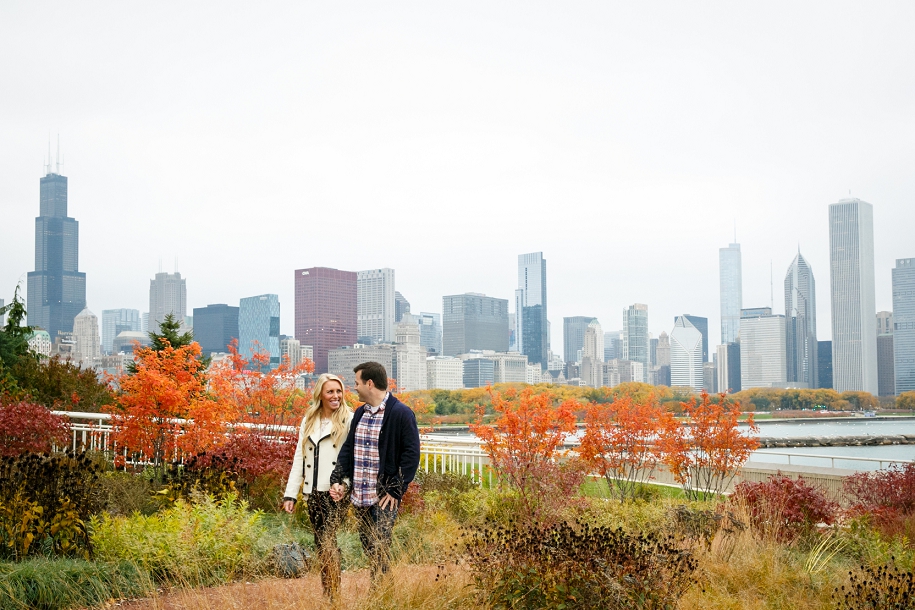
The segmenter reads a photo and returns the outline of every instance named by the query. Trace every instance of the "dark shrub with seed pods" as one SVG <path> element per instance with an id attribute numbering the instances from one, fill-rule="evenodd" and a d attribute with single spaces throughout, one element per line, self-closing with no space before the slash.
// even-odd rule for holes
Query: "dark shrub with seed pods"
<path id="1" fill-rule="evenodd" d="M 585 523 L 560 524 L 544 528 L 513 522 L 506 526 L 492 525 L 466 534 L 467 555 L 474 582 L 483 602 L 494 608 L 530 609 L 539 608 L 588 609 L 597 607 L 611 609 L 619 608 L 660 609 L 674 608 L 681 594 L 690 586 L 697 563 L 690 552 L 679 548 L 672 537 L 661 537 L 650 534 L 631 535 L 620 529 L 591 526 Z"/>
<path id="2" fill-rule="evenodd" d="M 915 610 L 915 572 L 898 570 L 894 563 L 878 567 L 862 567 L 856 572 L 849 572 L 849 585 L 836 588 L 833 594 L 833 600 L 838 610 Z"/>

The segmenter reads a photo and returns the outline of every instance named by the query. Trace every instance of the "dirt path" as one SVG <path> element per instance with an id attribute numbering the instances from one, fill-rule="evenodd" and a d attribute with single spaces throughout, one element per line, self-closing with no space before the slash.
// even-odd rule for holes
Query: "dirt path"
<path id="1" fill-rule="evenodd" d="M 113 606 L 121 610 L 313 610 L 329 608 L 348 609 L 365 608 L 369 600 L 369 579 L 367 569 L 354 572 L 344 572 L 342 576 L 342 590 L 339 603 L 333 606 L 323 596 L 318 574 L 310 574 L 298 579 L 267 579 L 254 582 L 243 582 L 212 588 L 170 590 L 145 599 L 121 602 Z M 392 589 L 385 597 L 398 597 L 406 589 L 433 583 L 437 580 L 437 569 L 433 566 L 402 566 L 394 569 L 390 585 Z"/>

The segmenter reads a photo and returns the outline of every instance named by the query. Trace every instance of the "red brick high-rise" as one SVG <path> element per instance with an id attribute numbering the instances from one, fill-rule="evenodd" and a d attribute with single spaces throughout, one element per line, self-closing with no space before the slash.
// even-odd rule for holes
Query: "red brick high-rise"
<path id="1" fill-rule="evenodd" d="M 328 350 L 351 345 L 357 342 L 357 273 L 322 267 L 295 270 L 295 337 L 304 345 L 312 345 L 316 375 L 328 371 Z"/>

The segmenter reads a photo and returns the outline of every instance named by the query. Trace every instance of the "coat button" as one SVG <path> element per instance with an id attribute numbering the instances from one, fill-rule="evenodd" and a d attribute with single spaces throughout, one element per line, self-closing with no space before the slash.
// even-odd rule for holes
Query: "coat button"
<path id="1" fill-rule="evenodd" d="M 310 468 L 311 468 L 311 465 L 310 464 L 305 467 Z"/>
<path id="2" fill-rule="evenodd" d="M 332 465 L 335 465 L 336 464 L 335 460 L 333 463 L 332 461 Z"/>
<path id="3" fill-rule="evenodd" d="M 311 451 L 314 449 L 311 447 L 309 447 L 309 451 Z"/>

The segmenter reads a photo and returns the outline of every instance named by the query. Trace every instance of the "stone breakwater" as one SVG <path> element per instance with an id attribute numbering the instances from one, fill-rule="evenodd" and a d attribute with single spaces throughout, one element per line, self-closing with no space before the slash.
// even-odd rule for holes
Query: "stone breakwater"
<path id="1" fill-rule="evenodd" d="M 759 437 L 760 448 L 825 447 L 870 446 L 893 445 L 915 445 L 915 434 L 905 434 L 903 435 L 864 435 L 860 436 L 796 437 L 787 438 L 781 437 Z"/>

